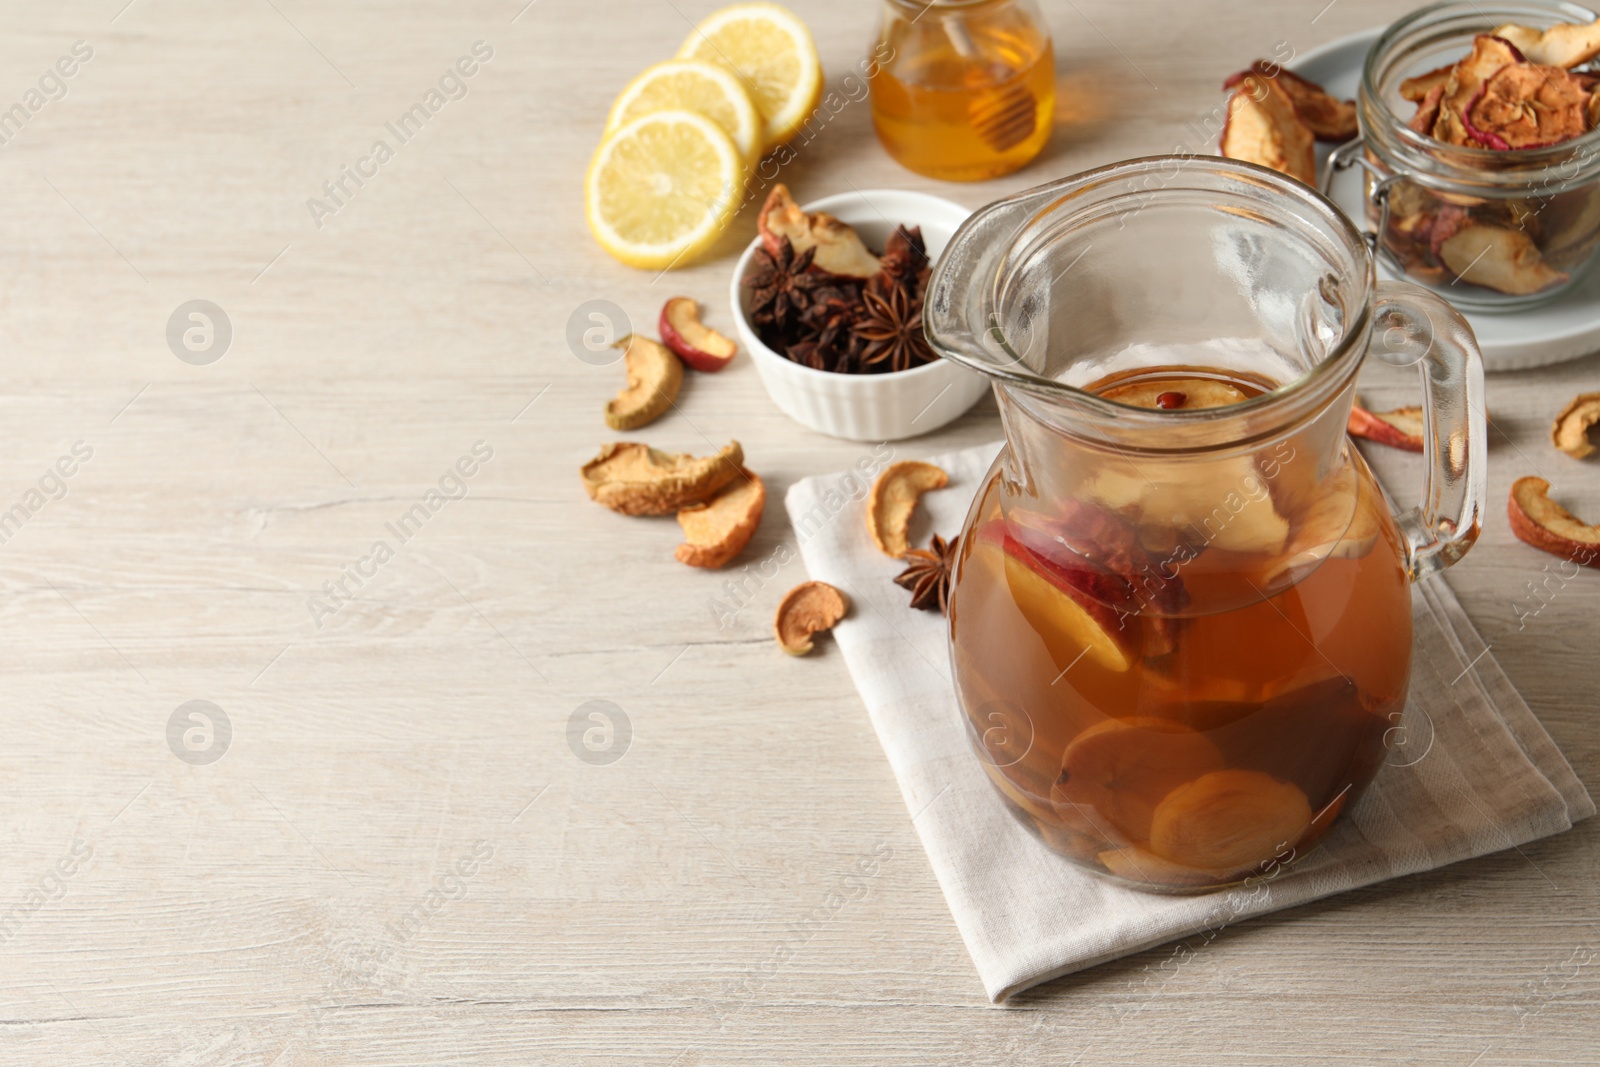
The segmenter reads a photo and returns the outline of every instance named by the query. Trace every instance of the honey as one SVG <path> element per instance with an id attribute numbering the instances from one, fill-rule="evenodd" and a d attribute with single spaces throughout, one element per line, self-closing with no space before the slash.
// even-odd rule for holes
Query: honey
<path id="1" fill-rule="evenodd" d="M 942 12 L 935 4 L 914 20 L 890 19 L 880 51 L 893 56 L 872 80 L 871 101 L 876 135 L 893 158 L 916 173 L 951 181 L 978 181 L 1013 172 L 1033 159 L 1048 141 L 1055 107 L 1054 55 L 1051 40 L 1037 21 L 1016 5 L 990 3 L 960 15 Z"/>

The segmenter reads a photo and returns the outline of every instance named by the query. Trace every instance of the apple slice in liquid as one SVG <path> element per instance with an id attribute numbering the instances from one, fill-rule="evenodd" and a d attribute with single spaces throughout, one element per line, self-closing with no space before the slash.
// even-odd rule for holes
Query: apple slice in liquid
<path id="1" fill-rule="evenodd" d="M 1086 649 L 1088 657 L 1109 671 L 1128 671 L 1137 655 L 1138 633 L 1123 615 L 1106 603 L 1126 600 L 1128 593 L 1126 583 L 1085 563 L 1082 568 L 1068 568 L 1028 547 L 1012 533 L 1005 520 L 992 520 L 979 527 L 979 539 L 999 547 L 1004 555 L 1004 576 L 1018 609 L 1041 636 L 1056 635 L 1065 640 L 1073 658 Z"/>

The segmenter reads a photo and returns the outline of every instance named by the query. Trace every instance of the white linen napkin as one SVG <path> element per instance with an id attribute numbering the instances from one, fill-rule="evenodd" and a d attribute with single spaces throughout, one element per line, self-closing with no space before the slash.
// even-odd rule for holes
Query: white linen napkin
<path id="1" fill-rule="evenodd" d="M 951 681 L 944 621 L 937 613 L 907 610 L 908 593 L 891 582 L 904 566 L 878 552 L 866 534 L 861 475 L 849 473 L 803 479 L 787 492 L 786 503 L 810 577 L 831 583 L 852 597 L 851 613 L 833 632 L 894 772 L 927 855 L 989 996 L 997 1003 L 1030 986 L 1177 938 L 1207 936 L 1238 920 L 1514 846 L 1564 830 L 1595 812 L 1595 805 L 1560 752 L 1491 656 L 1447 586 L 1437 578 L 1418 583 L 1413 596 L 1415 651 L 1404 738 L 1363 798 L 1312 853 L 1281 875 L 1248 888 L 1197 896 L 1169 896 L 1126 889 L 1087 872 L 1046 848 L 1007 812 L 969 745 Z M 923 495 L 911 543 L 925 544 L 931 531 L 954 536 L 998 448 L 998 443 L 929 458 L 952 477 L 949 489 Z"/>

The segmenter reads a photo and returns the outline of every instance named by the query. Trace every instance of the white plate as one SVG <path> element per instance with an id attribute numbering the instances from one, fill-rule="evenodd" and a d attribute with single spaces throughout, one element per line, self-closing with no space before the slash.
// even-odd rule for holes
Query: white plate
<path id="1" fill-rule="evenodd" d="M 1463 311 L 1480 343 L 1487 371 L 1506 371 L 1546 365 L 1578 358 L 1600 348 L 1600 270 L 1593 270 L 1565 294 L 1550 303 L 1532 309 L 1508 313 Z M 1355 99 L 1366 55 L 1383 31 L 1374 29 L 1336 40 L 1298 56 L 1290 66 L 1297 74 L 1323 85 L 1331 94 L 1342 99 Z M 1358 168 L 1335 177 L 1332 190 L 1333 200 L 1359 223 L 1366 217 Z M 1380 263 L 1379 272 L 1382 277 L 1400 277 Z M 1329 148 L 1319 145 L 1319 170 Z"/>

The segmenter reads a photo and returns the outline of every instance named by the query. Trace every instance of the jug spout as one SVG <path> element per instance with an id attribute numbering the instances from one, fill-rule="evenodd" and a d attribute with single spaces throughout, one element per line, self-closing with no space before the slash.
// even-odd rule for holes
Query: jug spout
<path id="1" fill-rule="evenodd" d="M 1014 242 L 1046 205 L 1059 194 L 1060 182 L 1035 188 L 986 205 L 969 216 L 947 244 L 929 284 L 924 305 L 924 330 L 931 347 L 940 355 L 1001 380 L 1009 380 L 1011 372 L 1024 372 L 1026 367 L 1010 347 L 996 315 L 994 291 Z"/>

